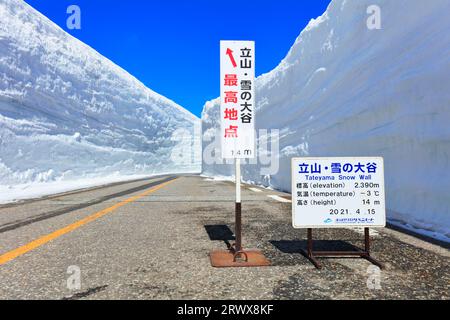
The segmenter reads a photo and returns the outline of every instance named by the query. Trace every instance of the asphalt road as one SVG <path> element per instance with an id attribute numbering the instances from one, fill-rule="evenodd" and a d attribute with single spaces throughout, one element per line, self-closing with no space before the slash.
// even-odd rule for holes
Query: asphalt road
<path id="1" fill-rule="evenodd" d="M 271 261 L 272 266 L 260 268 L 219 269 L 211 268 L 208 253 L 213 249 L 226 249 L 226 242 L 233 242 L 234 218 L 234 185 L 229 182 L 219 182 L 196 176 L 171 177 L 165 176 L 147 180 L 119 184 L 0 207 L 0 299 L 450 299 L 449 250 L 390 229 L 375 230 L 373 241 L 373 256 L 385 263 L 387 268 L 378 274 L 368 261 L 360 259 L 323 259 L 324 270 L 316 270 L 300 252 L 305 246 L 306 231 L 294 230 L 291 225 L 291 204 L 282 198 L 288 194 L 243 186 L 244 246 L 261 249 Z M 317 230 L 317 246 L 324 249 L 342 249 L 351 245 L 363 246 L 363 239 L 360 229 Z M 77 289 L 78 270 L 81 288 Z"/>

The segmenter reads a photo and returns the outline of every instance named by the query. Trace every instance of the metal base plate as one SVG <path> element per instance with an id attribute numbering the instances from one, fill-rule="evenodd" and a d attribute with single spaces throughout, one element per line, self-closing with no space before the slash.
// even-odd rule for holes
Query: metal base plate
<path id="1" fill-rule="evenodd" d="M 248 256 L 247 261 L 240 259 L 234 262 L 234 252 L 229 250 L 215 250 L 210 253 L 210 260 L 212 266 L 217 268 L 236 267 L 257 267 L 270 266 L 270 261 L 263 255 L 261 251 L 252 249 L 242 251 Z"/>

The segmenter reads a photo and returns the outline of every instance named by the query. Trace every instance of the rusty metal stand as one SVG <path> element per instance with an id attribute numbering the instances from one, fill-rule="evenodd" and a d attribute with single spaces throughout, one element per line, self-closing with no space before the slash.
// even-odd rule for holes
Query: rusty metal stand
<path id="1" fill-rule="evenodd" d="M 242 244 L 242 207 L 241 203 L 236 203 L 236 222 L 235 233 L 236 243 L 228 250 L 215 250 L 210 253 L 211 266 L 219 268 L 232 267 L 255 267 L 270 266 L 270 262 L 260 250 L 252 249 L 243 249 Z"/>
<path id="2" fill-rule="evenodd" d="M 218 250 L 210 253 L 211 266 L 220 268 L 225 267 L 254 267 L 269 266 L 270 262 L 265 257 L 261 251 L 257 250 L 244 250 L 242 246 L 242 221 L 241 186 L 241 159 L 235 159 L 236 192 L 235 221 L 235 244 L 228 250 Z"/>
<path id="3" fill-rule="evenodd" d="M 367 260 L 381 269 L 386 268 L 383 264 L 372 257 L 370 251 L 370 237 L 369 228 L 365 228 L 364 232 L 365 234 L 365 246 L 364 250 L 358 248 L 358 251 L 313 251 L 313 243 L 312 228 L 307 229 L 307 250 L 301 250 L 305 255 L 317 269 L 322 269 L 322 264 L 318 261 L 317 257 L 329 258 L 334 257 L 359 257 Z"/>
<path id="4" fill-rule="evenodd" d="M 242 204 L 240 203 L 236 203 L 235 206 L 235 229 L 236 241 L 234 245 L 236 247 L 234 248 L 235 254 L 235 260 L 242 252 Z"/>

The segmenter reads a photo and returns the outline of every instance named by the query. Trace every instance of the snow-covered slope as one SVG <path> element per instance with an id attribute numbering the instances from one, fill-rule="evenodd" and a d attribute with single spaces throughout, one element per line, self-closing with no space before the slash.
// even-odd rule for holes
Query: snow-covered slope
<path id="1" fill-rule="evenodd" d="M 65 32 L 45 17 L 21 0 L 0 0 L 0 202 L 90 185 L 168 172 L 200 172 L 201 162 L 198 156 L 191 162 L 177 158 L 180 141 L 172 138 L 174 131 L 183 129 L 190 133 L 200 124 L 200 120 L 173 102 L 149 89 L 125 71 L 89 47 Z M 192 141 L 187 141 L 193 151 L 196 146 Z M 181 146 L 187 150 L 184 142 Z"/>
<path id="2" fill-rule="evenodd" d="M 333 0 L 324 15 L 312 21 L 300 35 L 286 57 L 277 68 L 257 79 L 257 114 L 256 121 L 258 129 L 280 129 L 280 171 L 269 177 L 260 176 L 260 165 L 246 165 L 243 169 L 244 179 L 283 190 L 290 190 L 290 159 L 295 156 L 384 156 L 386 165 L 386 180 L 388 215 L 391 222 L 419 229 L 424 233 L 450 241 L 450 20 L 448 16 L 450 4 L 449 0 Z M 206 103 L 202 117 L 204 138 L 209 138 L 218 127 L 219 113 L 219 99 Z M 382 30 L 369 30 L 366 23 L 368 6 L 375 4 L 381 8 Z M 232 175 L 232 166 L 205 164 L 202 169 L 205 175 Z M 205 149 L 209 142 L 204 142 Z"/>

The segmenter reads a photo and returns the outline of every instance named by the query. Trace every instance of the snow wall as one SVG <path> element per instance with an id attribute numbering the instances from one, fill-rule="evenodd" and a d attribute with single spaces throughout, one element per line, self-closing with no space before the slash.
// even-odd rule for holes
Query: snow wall
<path id="1" fill-rule="evenodd" d="M 200 152 L 200 138 L 193 142 L 194 129 L 198 128 L 197 137 L 200 137 L 200 120 L 177 104 L 149 89 L 125 71 L 83 43 L 68 34 L 48 19 L 21 0 L 0 0 L 0 203 L 8 201 L 110 182 L 131 179 L 163 173 L 201 172 L 200 154 L 187 159 L 185 151 Z"/>
<path id="2" fill-rule="evenodd" d="M 383 156 L 385 160 L 388 218 L 390 222 L 450 242 L 450 20 L 447 15 L 450 10 L 450 2 L 446 0 L 333 0 L 322 16 L 310 22 L 297 39 L 284 60 L 272 71 L 259 77 L 256 82 L 257 105 L 256 118 L 256 129 L 279 129 L 279 169 L 277 173 L 263 174 L 261 163 L 243 166 L 243 176 L 245 181 L 290 192 L 290 158 L 300 156 Z M 210 176 L 232 176 L 233 166 L 220 164 L 220 151 L 211 146 L 211 140 L 219 127 L 220 99 L 206 102 L 202 116 L 204 159 L 203 174 Z M 371 5 L 377 5 L 381 10 L 381 30 L 368 30 L 367 21 L 370 16 L 367 9 Z M 256 45 L 256 60 L 259 53 Z"/>

